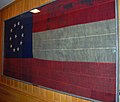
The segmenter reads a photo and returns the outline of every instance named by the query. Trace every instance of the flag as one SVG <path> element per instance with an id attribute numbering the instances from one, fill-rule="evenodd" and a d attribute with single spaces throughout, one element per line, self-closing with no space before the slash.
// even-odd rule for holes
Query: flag
<path id="1" fill-rule="evenodd" d="M 5 21 L 5 27 L 4 50 L 4 75 L 6 75 L 17 79 L 26 81 L 35 84 L 61 91 L 97 100 L 110 102 L 115 101 L 116 81 L 116 53 L 116 38 L 115 15 L 115 1 L 113 0 L 64 0 L 58 0 L 47 5 L 38 8 L 41 12 L 37 14 L 32 14 L 30 11 Z"/>

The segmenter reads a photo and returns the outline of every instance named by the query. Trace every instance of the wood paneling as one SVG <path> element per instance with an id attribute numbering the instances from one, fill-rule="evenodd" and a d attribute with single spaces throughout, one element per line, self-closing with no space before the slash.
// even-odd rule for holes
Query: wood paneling
<path id="1" fill-rule="evenodd" d="M 8 78 L 4 76 L 0 76 L 0 102 L 89 102 L 89 101 L 77 98 L 63 94 L 56 92 L 48 90 L 31 85 L 18 81 Z M 2 32 L 3 24 L 4 20 L 5 20 L 17 15 L 29 10 L 33 8 L 44 4 L 50 1 L 51 0 L 17 0 L 11 4 L 0 11 L 0 72 L 1 74 L 2 66 L 2 38 L 3 30 Z"/>
<path id="2" fill-rule="evenodd" d="M 0 102 L 91 102 L 86 100 L 85 100 L 78 98 L 77 98 L 63 94 L 56 92 L 48 90 L 41 88 L 31 85 L 18 81 L 13 80 L 6 77 L 2 77 L 0 84 Z"/>
<path id="3" fill-rule="evenodd" d="M 119 15 L 118 13 L 119 17 L 119 21 L 120 19 L 120 0 L 118 0 L 118 5 Z"/>

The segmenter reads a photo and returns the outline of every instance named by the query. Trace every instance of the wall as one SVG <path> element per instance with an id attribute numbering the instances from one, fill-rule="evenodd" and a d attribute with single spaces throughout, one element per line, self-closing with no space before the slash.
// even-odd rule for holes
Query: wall
<path id="1" fill-rule="evenodd" d="M 87 102 L 89 101 L 77 98 L 56 92 L 51 91 L 41 88 L 31 85 L 18 81 L 8 78 L 4 76 L 0 76 L 0 102 Z M 21 13 L 31 9 L 32 8 L 39 6 L 50 1 L 51 0 L 16 0 L 15 2 L 6 7 L 0 11 L 0 72 L 2 75 L 2 43 L 3 25 L 3 21 L 19 14 L 21 14 Z"/>

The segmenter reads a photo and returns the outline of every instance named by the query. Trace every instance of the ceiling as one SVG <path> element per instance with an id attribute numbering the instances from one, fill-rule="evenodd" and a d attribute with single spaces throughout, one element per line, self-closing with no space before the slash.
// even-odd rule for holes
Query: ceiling
<path id="1" fill-rule="evenodd" d="M 8 5 L 14 1 L 16 0 L 0 0 L 0 9 L 1 9 Z"/>

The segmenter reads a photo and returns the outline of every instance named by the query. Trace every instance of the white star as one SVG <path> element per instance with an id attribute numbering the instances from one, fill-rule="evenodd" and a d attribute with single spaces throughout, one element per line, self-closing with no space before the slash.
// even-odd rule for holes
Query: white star
<path id="1" fill-rule="evenodd" d="M 14 27 L 16 27 L 16 24 L 14 24 Z"/>
<path id="2" fill-rule="evenodd" d="M 15 48 L 13 48 L 13 52 L 15 52 Z"/>
<path id="3" fill-rule="evenodd" d="M 17 38 L 17 35 L 15 35 L 15 38 Z"/>
<path id="4" fill-rule="evenodd" d="M 12 48 L 12 44 L 10 44 L 10 48 Z"/>
<path id="5" fill-rule="evenodd" d="M 20 25 L 20 22 L 18 22 L 17 25 Z"/>
<path id="6" fill-rule="evenodd" d="M 10 31 L 12 34 L 13 29 L 11 29 Z"/>
<path id="7" fill-rule="evenodd" d="M 24 44 L 22 43 L 24 42 L 20 41 L 20 45 Z"/>
<path id="8" fill-rule="evenodd" d="M 12 37 L 10 37 L 9 39 L 11 42 L 12 38 Z"/>
<path id="9" fill-rule="evenodd" d="M 23 32 L 21 36 L 24 37 L 24 33 Z"/>
<path id="10" fill-rule="evenodd" d="M 21 25 L 21 29 L 23 29 L 23 27 L 25 26 Z"/>
<path id="11" fill-rule="evenodd" d="M 18 52 L 20 50 L 18 46 L 17 49 Z"/>

